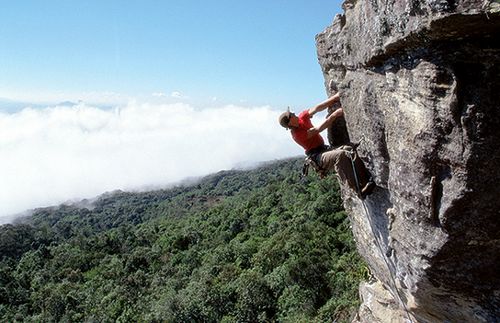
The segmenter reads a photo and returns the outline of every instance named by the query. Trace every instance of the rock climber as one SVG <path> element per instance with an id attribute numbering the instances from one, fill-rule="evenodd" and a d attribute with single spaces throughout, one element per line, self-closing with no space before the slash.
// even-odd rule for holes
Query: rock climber
<path id="1" fill-rule="evenodd" d="M 297 116 L 288 110 L 280 115 L 279 120 L 280 125 L 287 129 L 291 130 L 292 138 L 301 146 L 305 149 L 306 161 L 312 164 L 321 177 L 325 176 L 330 170 L 335 170 L 342 182 L 347 182 L 348 186 L 357 193 L 364 199 L 367 195 L 371 194 L 376 185 L 373 181 L 363 162 L 357 155 L 354 145 L 350 144 L 336 147 L 330 147 L 326 145 L 320 133 L 324 130 L 329 128 L 335 121 L 343 116 L 343 109 L 340 107 L 334 111 L 318 126 L 313 126 L 311 118 L 317 113 L 340 102 L 339 92 L 326 100 L 309 109 L 304 110 Z M 356 174 L 352 171 L 356 169 Z"/>

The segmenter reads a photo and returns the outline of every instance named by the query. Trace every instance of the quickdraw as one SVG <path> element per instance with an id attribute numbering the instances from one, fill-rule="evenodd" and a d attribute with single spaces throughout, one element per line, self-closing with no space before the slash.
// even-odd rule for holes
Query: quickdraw
<path id="1" fill-rule="evenodd" d="M 320 177 L 321 178 L 323 178 L 327 176 L 328 171 L 322 168 L 314 159 L 314 155 L 310 155 L 312 156 L 307 156 L 304 161 L 304 163 L 302 171 L 302 176 L 303 178 L 307 176 L 309 172 L 309 168 L 312 167 L 317 173 Z"/>

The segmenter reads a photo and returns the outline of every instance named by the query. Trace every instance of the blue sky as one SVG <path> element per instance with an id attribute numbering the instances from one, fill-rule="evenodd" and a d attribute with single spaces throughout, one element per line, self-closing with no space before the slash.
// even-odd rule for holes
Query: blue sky
<path id="1" fill-rule="evenodd" d="M 301 155 L 303 150 L 291 140 L 290 134 L 278 125 L 277 118 L 287 105 L 296 111 L 326 99 L 322 73 L 316 58 L 315 35 L 328 26 L 340 9 L 339 2 L 322 0 L 194 1 L 190 0 L 174 1 L 61 1 L 4 1 L 0 15 L 0 157 L 0 225 L 24 210 L 94 197 L 109 190 L 144 190 L 168 186 L 190 177 L 198 177 L 225 169 L 248 167 L 260 162 Z"/>
<path id="2" fill-rule="evenodd" d="M 340 1 L 317 0 L 199 1 L 188 0 L 168 1 L 11 1 L 3 3 L 0 15 L 0 97 L 36 99 L 58 93 L 67 95 L 69 100 L 77 100 L 79 93 L 115 93 L 123 96 L 142 97 L 156 93 L 170 94 L 176 92 L 201 105 L 216 97 L 224 103 L 246 103 L 250 105 L 309 105 L 325 97 L 322 74 L 317 62 L 314 36 L 330 24 L 335 14 L 340 12 Z"/>

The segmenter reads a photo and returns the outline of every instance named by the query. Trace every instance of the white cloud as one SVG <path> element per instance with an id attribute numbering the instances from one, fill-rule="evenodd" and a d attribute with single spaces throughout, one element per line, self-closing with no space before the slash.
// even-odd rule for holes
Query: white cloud
<path id="1" fill-rule="evenodd" d="M 156 92 L 151 94 L 153 95 L 151 96 L 156 97 L 161 97 L 159 98 L 163 97 L 166 97 L 167 95 L 165 93 L 161 92 Z"/>
<path id="2" fill-rule="evenodd" d="M 61 203 L 71 199 L 88 198 L 110 190 L 120 189 L 124 190 L 166 185 L 191 176 L 199 176 L 225 169 L 230 169 L 239 164 L 268 160 L 299 154 L 301 152 L 277 123 L 279 112 L 267 107 L 245 108 L 231 105 L 212 109 L 196 109 L 186 104 L 148 104 L 130 103 L 126 106 L 109 109 L 100 109 L 81 102 L 73 106 L 58 106 L 41 109 L 28 108 L 13 114 L 0 114 L 0 216 L 0 224 L 9 215 L 31 208 Z"/>
<path id="3" fill-rule="evenodd" d="M 189 97 L 185 95 L 178 91 L 174 91 L 169 95 L 173 98 L 178 99 L 189 99 Z"/>
<path id="4" fill-rule="evenodd" d="M 171 93 L 171 97 L 176 98 L 181 98 L 182 96 L 180 92 L 176 91 L 175 91 Z"/>

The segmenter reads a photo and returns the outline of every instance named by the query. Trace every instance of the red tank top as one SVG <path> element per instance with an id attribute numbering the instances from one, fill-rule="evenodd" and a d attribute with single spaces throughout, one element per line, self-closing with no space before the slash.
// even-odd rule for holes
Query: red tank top
<path id="1" fill-rule="evenodd" d="M 324 145 L 324 141 L 322 137 L 318 134 L 307 139 L 307 130 L 313 127 L 310 116 L 308 110 L 305 110 L 300 113 L 298 117 L 299 121 L 299 126 L 291 130 L 292 136 L 295 141 L 301 146 L 305 149 L 306 153 L 309 151 L 322 145 Z"/>

